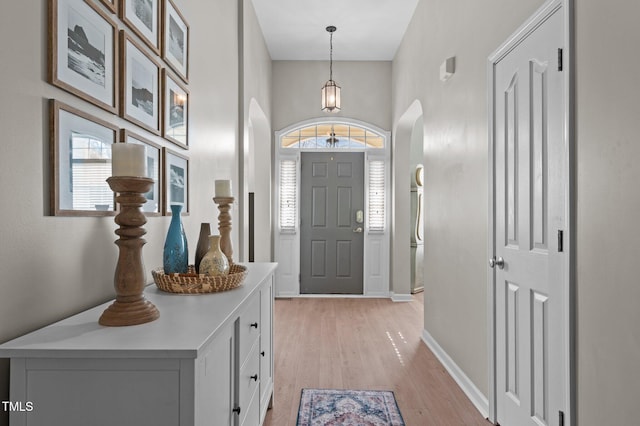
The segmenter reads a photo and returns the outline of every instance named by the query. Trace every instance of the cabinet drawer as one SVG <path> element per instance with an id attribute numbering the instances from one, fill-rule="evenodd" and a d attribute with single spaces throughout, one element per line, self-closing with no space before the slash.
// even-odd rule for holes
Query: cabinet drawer
<path id="1" fill-rule="evenodd" d="M 241 314 L 239 318 L 239 346 L 240 350 L 239 354 L 240 366 L 242 367 L 246 361 L 250 350 L 256 342 L 259 335 L 261 327 L 260 308 L 260 299 L 259 294 L 249 302 L 246 309 Z"/>
<path id="2" fill-rule="evenodd" d="M 248 408 L 249 408 L 251 401 L 259 386 L 260 377 L 259 372 L 260 356 L 258 352 L 259 346 L 257 342 L 251 349 L 247 361 L 240 371 L 239 378 L 239 405 L 245 413 L 240 415 L 242 425 L 244 416 L 249 412 Z"/>

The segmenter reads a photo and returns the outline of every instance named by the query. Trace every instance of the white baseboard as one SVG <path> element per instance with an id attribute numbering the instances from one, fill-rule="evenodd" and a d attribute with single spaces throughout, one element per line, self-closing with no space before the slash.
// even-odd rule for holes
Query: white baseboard
<path id="1" fill-rule="evenodd" d="M 448 372 L 478 410 L 484 418 L 487 418 L 489 413 L 489 403 L 487 398 L 475 385 L 457 365 L 437 342 L 428 332 L 426 329 L 423 328 L 422 339 L 429 348 L 443 365 Z"/>
<path id="2" fill-rule="evenodd" d="M 391 298 L 393 302 L 409 302 L 413 301 L 413 298 L 411 294 L 399 294 L 391 293 Z"/>

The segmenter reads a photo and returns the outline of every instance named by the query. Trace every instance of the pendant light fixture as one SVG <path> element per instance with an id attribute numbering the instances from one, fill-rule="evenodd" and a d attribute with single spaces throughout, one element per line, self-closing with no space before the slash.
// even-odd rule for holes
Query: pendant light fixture
<path id="1" fill-rule="evenodd" d="M 322 110 L 328 112 L 339 112 L 341 108 L 341 89 L 333 79 L 332 72 L 332 55 L 333 47 L 332 43 L 333 33 L 338 29 L 334 26 L 326 26 L 326 31 L 330 33 L 330 77 L 321 90 L 321 100 Z"/>
<path id="2" fill-rule="evenodd" d="M 331 130 L 328 136 L 330 136 L 326 139 L 325 143 L 326 141 L 327 146 L 332 147 L 338 142 L 338 138 L 336 138 L 336 134 L 334 130 L 334 126 L 332 123 L 331 128 Z"/>

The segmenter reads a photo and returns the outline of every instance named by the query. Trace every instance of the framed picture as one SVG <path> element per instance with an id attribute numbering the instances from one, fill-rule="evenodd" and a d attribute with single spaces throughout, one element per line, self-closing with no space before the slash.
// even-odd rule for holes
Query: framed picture
<path id="1" fill-rule="evenodd" d="M 118 128 L 110 123 L 89 115 L 82 111 L 52 99 L 49 101 L 50 113 L 50 185 L 50 200 L 51 214 L 57 216 L 107 216 L 115 214 L 116 207 L 114 193 L 105 180 L 112 175 L 111 156 L 111 147 L 116 141 Z"/>
<path id="2" fill-rule="evenodd" d="M 185 156 L 163 147 L 164 177 L 163 181 L 164 189 L 164 207 L 163 211 L 165 215 L 171 215 L 170 205 L 174 204 L 183 205 L 182 214 L 189 214 L 189 159 Z"/>
<path id="3" fill-rule="evenodd" d="M 163 12 L 162 51 L 162 56 L 170 67 L 186 82 L 188 82 L 189 61 L 189 26 L 184 18 L 175 5 L 172 0 L 164 0 Z"/>
<path id="4" fill-rule="evenodd" d="M 121 51 L 121 88 L 120 95 L 122 100 L 120 113 L 122 117 L 134 123 L 155 134 L 160 134 L 160 64 L 154 59 L 134 40 L 121 29 L 120 35 Z"/>
<path id="5" fill-rule="evenodd" d="M 147 167 L 148 177 L 154 179 L 154 184 L 151 190 L 145 194 L 147 201 L 141 208 L 147 216 L 154 216 L 161 215 L 162 203 L 161 204 L 162 194 L 162 164 L 161 160 L 162 148 L 161 146 L 141 136 L 126 129 L 122 129 L 120 135 L 120 142 L 139 144 L 146 146 Z"/>
<path id="6" fill-rule="evenodd" d="M 49 4 L 48 17 L 49 21 L 48 82 L 110 112 L 116 113 L 118 102 L 118 57 L 117 53 L 118 39 L 117 24 L 93 2 L 82 0 L 50 0 Z"/>
<path id="7" fill-rule="evenodd" d="M 117 13 L 118 9 L 118 7 L 117 0 L 100 0 L 102 4 L 103 4 L 113 13 Z"/>
<path id="8" fill-rule="evenodd" d="M 162 74 L 163 87 L 162 91 L 163 97 L 163 133 L 163 137 L 175 144 L 185 149 L 189 149 L 188 142 L 188 128 L 189 106 L 189 90 L 179 80 L 175 78 L 164 68 Z"/>
<path id="9" fill-rule="evenodd" d="M 119 15 L 121 19 L 135 34 L 141 38 L 156 55 L 160 55 L 160 0 L 120 0 Z"/>

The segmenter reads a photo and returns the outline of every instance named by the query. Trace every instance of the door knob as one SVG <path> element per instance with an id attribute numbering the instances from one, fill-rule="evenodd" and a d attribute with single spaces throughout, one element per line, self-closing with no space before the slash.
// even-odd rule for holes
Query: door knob
<path id="1" fill-rule="evenodd" d="M 361 233 L 363 232 L 363 228 L 359 226 L 354 229 L 353 230 L 354 233 Z"/>
<path id="2" fill-rule="evenodd" d="M 496 266 L 500 269 L 504 269 L 505 262 L 503 258 L 501 257 L 497 257 L 499 258 L 492 257 L 494 258 L 489 259 L 489 265 L 492 269 L 493 268 Z"/>

